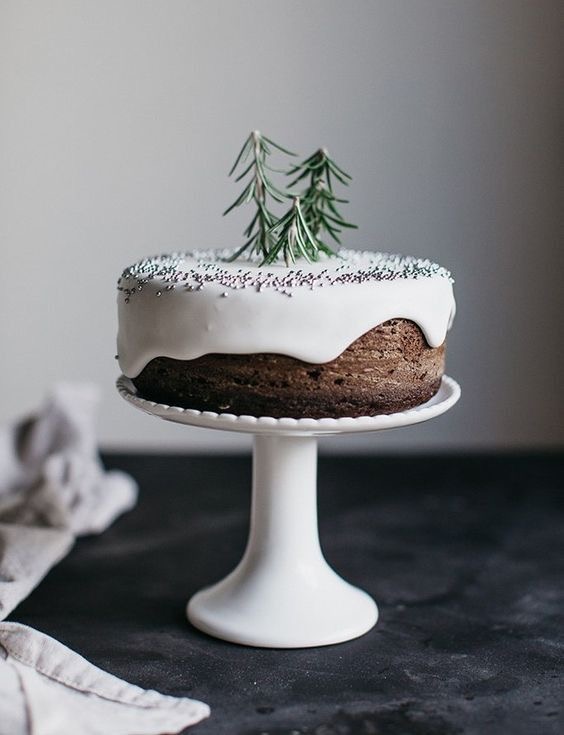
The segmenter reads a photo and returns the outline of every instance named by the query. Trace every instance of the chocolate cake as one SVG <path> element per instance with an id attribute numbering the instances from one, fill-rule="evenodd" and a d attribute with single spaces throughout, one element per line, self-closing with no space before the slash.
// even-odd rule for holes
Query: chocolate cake
<path id="1" fill-rule="evenodd" d="M 118 355 L 123 373 L 131 378 L 141 396 L 159 403 L 220 413 L 275 417 L 312 418 L 377 415 L 402 411 L 426 402 L 438 391 L 444 369 L 446 333 L 455 311 L 451 276 L 446 270 L 429 261 L 379 253 L 347 251 L 314 263 L 260 267 L 247 261 L 226 262 L 226 252 L 211 251 L 168 255 L 147 259 L 125 270 L 118 283 L 119 320 Z"/>

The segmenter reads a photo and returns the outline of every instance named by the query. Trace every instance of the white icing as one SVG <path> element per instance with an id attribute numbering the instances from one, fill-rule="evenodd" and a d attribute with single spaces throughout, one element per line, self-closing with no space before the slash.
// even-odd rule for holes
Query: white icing
<path id="1" fill-rule="evenodd" d="M 290 268 L 280 265 L 261 268 L 246 261 L 223 263 L 214 252 L 205 254 L 179 254 L 143 261 L 125 272 L 119 282 L 118 307 L 119 311 L 118 352 L 120 368 L 130 378 L 137 376 L 151 359 L 160 356 L 188 360 L 210 353 L 250 354 L 259 352 L 284 354 L 311 363 L 323 363 L 333 360 L 364 333 L 391 318 L 408 318 L 419 325 L 431 347 L 441 346 L 454 316 L 455 306 L 451 280 L 447 271 L 430 262 L 366 252 L 343 251 L 343 258 L 326 258 L 312 265 L 302 260 Z M 198 289 L 202 277 L 205 285 Z"/>

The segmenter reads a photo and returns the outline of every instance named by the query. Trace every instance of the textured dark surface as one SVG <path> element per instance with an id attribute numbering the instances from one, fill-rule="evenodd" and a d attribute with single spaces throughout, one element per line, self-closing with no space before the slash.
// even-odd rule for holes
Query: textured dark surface
<path id="1" fill-rule="evenodd" d="M 368 590 L 379 603 L 381 619 L 375 629 L 361 639 L 328 648 L 285 651 L 244 648 L 210 638 L 189 627 L 184 617 L 185 601 L 193 592 L 228 573 L 243 552 L 248 520 L 250 458 L 130 457 L 112 455 L 106 464 L 130 470 L 141 482 L 140 504 L 102 536 L 82 540 L 12 617 L 60 639 L 102 667 L 133 682 L 169 693 L 196 697 L 211 704 L 212 718 L 190 730 L 195 735 L 352 735 L 559 734 L 564 732 L 561 702 L 562 520 L 559 502 L 564 485 L 563 457 L 320 458 L 320 534 L 328 561 L 349 580 Z"/>

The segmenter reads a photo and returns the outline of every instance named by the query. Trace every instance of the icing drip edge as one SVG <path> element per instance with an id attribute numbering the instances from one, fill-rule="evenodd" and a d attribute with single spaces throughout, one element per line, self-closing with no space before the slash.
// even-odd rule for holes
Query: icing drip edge
<path id="1" fill-rule="evenodd" d="M 212 259 L 198 260 L 194 254 L 181 254 L 143 261 L 126 270 L 118 285 L 119 330 L 118 335 L 118 353 L 121 370 L 130 378 L 136 377 L 150 360 L 159 356 L 187 360 L 211 353 L 243 354 L 266 353 L 283 354 L 312 364 L 332 361 L 365 332 L 392 318 L 410 319 L 421 328 L 429 345 L 436 348 L 443 343 L 456 311 L 450 274 L 436 264 L 411 258 L 359 251 L 345 251 L 347 258 L 328 258 L 316 264 L 298 264 L 290 269 L 282 267 L 256 268 L 245 264 L 218 262 L 216 250 Z"/>

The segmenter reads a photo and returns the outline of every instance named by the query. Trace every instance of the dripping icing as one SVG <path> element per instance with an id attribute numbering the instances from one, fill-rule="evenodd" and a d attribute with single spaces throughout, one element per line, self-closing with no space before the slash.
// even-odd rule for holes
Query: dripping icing
<path id="1" fill-rule="evenodd" d="M 125 375 L 135 378 L 152 358 L 162 356 L 183 359 L 193 359 L 212 352 L 239 354 L 263 352 L 283 354 L 312 363 L 324 363 L 335 358 L 360 336 L 390 318 L 406 318 L 418 323 L 431 347 L 442 345 L 454 314 L 455 306 L 450 273 L 440 266 L 427 260 L 379 253 L 344 250 L 336 257 L 326 257 L 315 263 L 299 262 L 290 268 L 279 264 L 262 268 L 246 260 L 227 264 L 223 259 L 230 251 L 205 251 L 158 256 L 140 261 L 124 271 L 118 283 L 119 332 L 118 349 L 120 366 Z"/>

